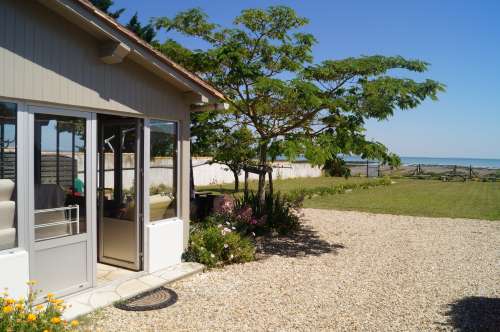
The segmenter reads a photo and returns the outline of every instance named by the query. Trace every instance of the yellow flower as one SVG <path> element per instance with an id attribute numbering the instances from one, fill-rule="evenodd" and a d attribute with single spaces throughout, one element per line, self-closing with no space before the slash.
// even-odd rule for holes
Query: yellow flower
<path id="1" fill-rule="evenodd" d="M 57 299 L 53 302 L 57 304 L 61 304 L 65 301 L 61 299 Z"/>
<path id="2" fill-rule="evenodd" d="M 37 316 L 35 314 L 31 313 L 29 315 L 28 313 L 27 320 L 27 321 L 32 322 L 36 320 L 37 318 Z"/>
<path id="3" fill-rule="evenodd" d="M 57 317 L 54 317 L 49 321 L 54 324 L 59 324 L 61 322 L 61 318 Z"/>
<path id="4" fill-rule="evenodd" d="M 49 293 L 45 296 L 49 299 L 54 298 L 54 294 L 53 293 Z"/>
<path id="5" fill-rule="evenodd" d="M 36 306 L 35 305 L 35 309 L 39 311 L 42 310 L 43 310 L 44 306 L 40 304 Z"/>
<path id="6" fill-rule="evenodd" d="M 3 313 L 6 313 L 7 314 L 13 311 L 13 307 L 9 305 L 5 306 L 3 309 Z"/>
<path id="7" fill-rule="evenodd" d="M 15 303 L 16 301 L 14 299 L 10 298 L 6 298 L 4 301 L 7 305 L 11 305 Z"/>
<path id="8" fill-rule="evenodd" d="M 48 330 L 44 330 L 43 332 L 50 332 Z"/>
<path id="9" fill-rule="evenodd" d="M 72 320 L 71 322 L 71 326 L 73 327 L 77 327 L 79 324 L 80 323 L 76 320 Z"/>
<path id="10" fill-rule="evenodd" d="M 15 308 L 19 310 L 25 309 L 24 308 L 24 304 L 20 303 L 19 303 L 15 305 Z"/>
<path id="11" fill-rule="evenodd" d="M 27 283 L 28 286 L 33 286 L 38 283 L 37 282 L 36 280 L 29 280 Z"/>

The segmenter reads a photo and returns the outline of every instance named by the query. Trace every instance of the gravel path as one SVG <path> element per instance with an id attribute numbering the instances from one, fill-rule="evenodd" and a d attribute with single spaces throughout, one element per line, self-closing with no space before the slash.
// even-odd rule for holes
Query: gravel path
<path id="1" fill-rule="evenodd" d="M 309 331 L 327 330 L 332 331 L 450 331 L 500 331 L 500 222 L 454 219 L 444 219 L 305 209 L 304 230 L 293 239 L 279 239 L 261 245 L 266 254 L 259 261 L 208 272 L 170 285 L 178 294 L 179 300 L 174 306 L 160 310 L 140 313 L 126 312 L 110 307 L 90 317 L 95 323 L 93 329 L 105 331 L 241 331 L 253 330 L 286 331 L 292 330 Z"/>

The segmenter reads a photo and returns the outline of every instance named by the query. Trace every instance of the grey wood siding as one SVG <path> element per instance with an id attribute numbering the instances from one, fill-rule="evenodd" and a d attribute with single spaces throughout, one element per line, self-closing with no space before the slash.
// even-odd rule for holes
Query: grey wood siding
<path id="1" fill-rule="evenodd" d="M 132 61 L 126 59 L 123 63 L 111 65 L 105 64 L 98 57 L 99 41 L 78 27 L 52 12 L 34 0 L 1 0 L 0 5 L 0 97 L 30 100 L 134 114 L 142 114 L 160 118 L 182 120 L 188 107 L 184 102 L 182 93 L 174 87 Z"/>

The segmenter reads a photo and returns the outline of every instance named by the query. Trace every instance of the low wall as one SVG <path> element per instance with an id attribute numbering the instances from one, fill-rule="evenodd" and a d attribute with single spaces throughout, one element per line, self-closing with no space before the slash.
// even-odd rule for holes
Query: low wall
<path id="1" fill-rule="evenodd" d="M 209 158 L 193 158 L 193 174 L 195 185 L 200 186 L 227 183 L 234 183 L 234 177 L 232 173 L 226 166 L 219 164 L 208 164 Z M 320 167 L 314 167 L 310 164 L 306 162 L 296 162 L 292 163 L 286 162 L 275 162 L 273 165 L 273 179 L 280 179 L 304 177 L 319 177 L 322 173 Z M 255 174 L 249 174 L 249 178 L 256 181 L 259 177 Z M 239 178 L 241 182 L 245 181 L 243 171 Z"/>

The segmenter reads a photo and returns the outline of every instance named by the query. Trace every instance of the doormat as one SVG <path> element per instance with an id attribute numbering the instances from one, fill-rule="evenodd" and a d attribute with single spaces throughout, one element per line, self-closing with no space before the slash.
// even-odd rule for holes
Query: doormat
<path id="1" fill-rule="evenodd" d="M 142 293 L 124 301 L 117 302 L 114 306 L 119 309 L 129 311 L 146 311 L 162 309 L 174 304 L 177 302 L 178 298 L 177 294 L 172 290 L 164 287 L 160 287 L 150 291 Z"/>

